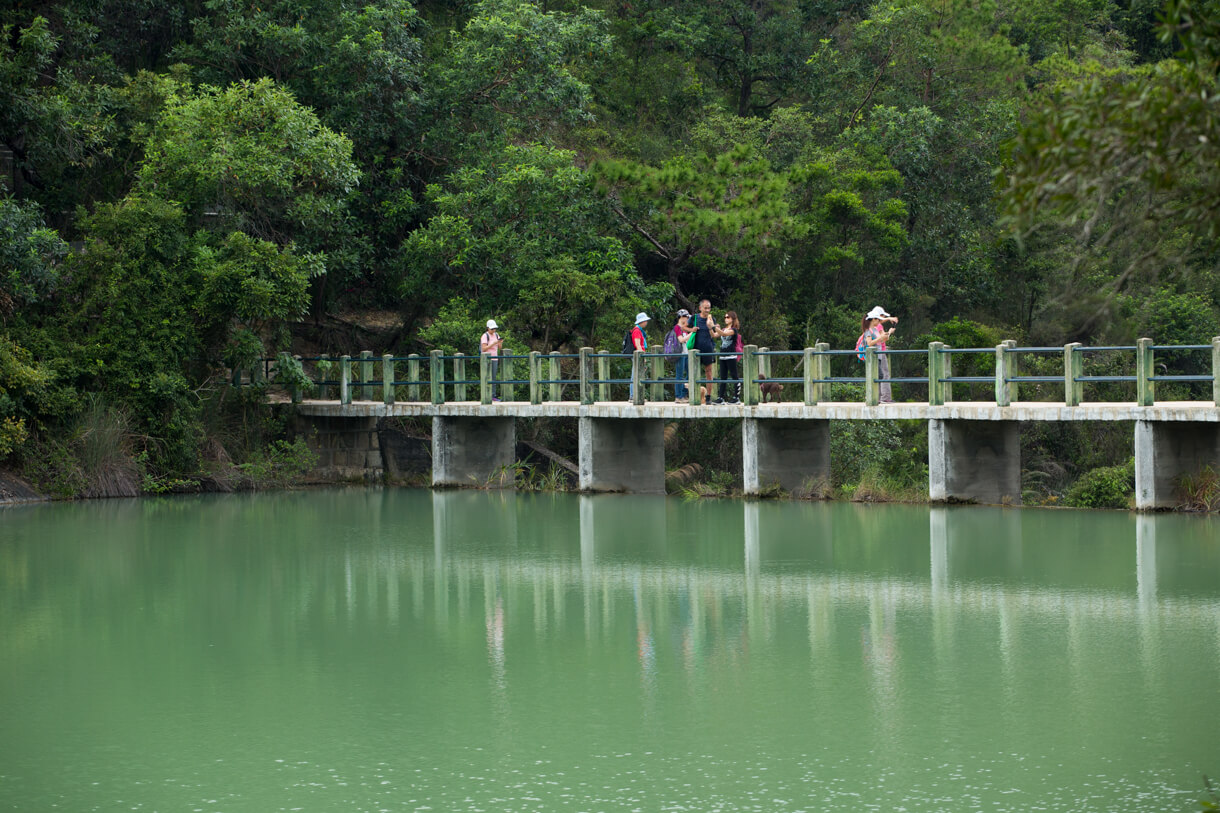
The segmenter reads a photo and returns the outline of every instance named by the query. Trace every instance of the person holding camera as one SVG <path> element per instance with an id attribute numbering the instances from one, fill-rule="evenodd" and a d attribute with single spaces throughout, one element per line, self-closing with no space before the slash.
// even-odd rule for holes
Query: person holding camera
<path id="1" fill-rule="evenodd" d="M 864 345 L 873 347 L 879 351 L 887 350 L 887 341 L 893 334 L 898 318 L 889 314 L 881 306 L 875 306 L 865 316 L 862 321 L 862 334 L 857 345 L 862 354 Z M 880 403 L 886 404 L 893 403 L 892 387 L 889 381 L 890 375 L 890 361 L 888 355 L 880 354 L 878 358 L 878 375 L 880 382 Z M 887 330 L 883 324 L 888 321 L 893 324 Z"/>

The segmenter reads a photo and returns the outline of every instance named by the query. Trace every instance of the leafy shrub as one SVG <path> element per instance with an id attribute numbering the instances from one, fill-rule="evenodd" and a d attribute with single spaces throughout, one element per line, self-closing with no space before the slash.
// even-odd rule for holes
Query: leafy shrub
<path id="1" fill-rule="evenodd" d="M 1128 508 L 1134 491 L 1134 458 L 1120 466 L 1102 467 L 1089 470 L 1069 488 L 1064 499 L 1064 504 L 1074 507 L 1089 508 Z"/>
<path id="2" fill-rule="evenodd" d="M 269 444 L 264 451 L 237 467 L 247 480 L 249 486 L 256 489 L 268 486 L 287 486 L 297 481 L 318 465 L 318 455 L 310 449 L 304 437 L 298 436 L 294 441 L 277 440 Z"/>

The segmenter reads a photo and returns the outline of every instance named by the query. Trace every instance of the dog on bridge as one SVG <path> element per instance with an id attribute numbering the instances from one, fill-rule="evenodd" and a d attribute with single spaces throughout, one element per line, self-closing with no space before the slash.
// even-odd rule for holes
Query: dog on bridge
<path id="1" fill-rule="evenodd" d="M 759 374 L 760 388 L 763 402 L 773 401 L 778 402 L 780 399 L 780 394 L 785 386 L 782 383 L 768 382 L 763 374 Z"/>

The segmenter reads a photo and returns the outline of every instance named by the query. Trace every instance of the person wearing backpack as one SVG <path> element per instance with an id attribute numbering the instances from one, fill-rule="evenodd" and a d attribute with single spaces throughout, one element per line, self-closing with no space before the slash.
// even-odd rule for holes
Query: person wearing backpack
<path id="1" fill-rule="evenodd" d="M 498 384 L 494 383 L 499 379 L 499 359 L 504 341 L 498 332 L 498 324 L 493 318 L 486 321 L 487 330 L 480 339 L 480 353 L 491 358 L 491 374 L 493 402 L 500 402 Z"/>
<path id="2" fill-rule="evenodd" d="M 865 360 L 865 347 L 872 347 L 881 351 L 887 350 L 887 341 L 892 335 L 895 329 L 892 325 L 888 330 L 884 328 L 884 322 L 889 321 L 896 325 L 898 318 L 888 314 L 881 306 L 875 306 L 862 318 L 862 333 L 858 339 L 855 347 L 859 360 Z M 878 378 L 882 380 L 880 384 L 880 403 L 893 403 L 892 387 L 888 380 L 890 376 L 890 366 L 889 355 L 878 355 Z"/>
<path id="3" fill-rule="evenodd" d="M 644 331 L 651 318 L 644 312 L 639 312 L 636 317 L 635 326 L 624 338 L 624 353 L 632 353 L 637 350 L 646 352 L 648 347 L 646 335 Z M 634 376 L 629 388 L 629 401 L 634 401 Z"/>
<path id="4" fill-rule="evenodd" d="M 687 403 L 689 400 L 687 396 L 688 360 L 686 351 L 688 336 L 693 333 L 693 329 L 689 325 L 690 313 L 685 309 L 680 309 L 677 313 L 677 320 L 671 330 L 667 332 L 663 348 L 663 353 L 676 357 L 675 384 L 675 403 Z"/>

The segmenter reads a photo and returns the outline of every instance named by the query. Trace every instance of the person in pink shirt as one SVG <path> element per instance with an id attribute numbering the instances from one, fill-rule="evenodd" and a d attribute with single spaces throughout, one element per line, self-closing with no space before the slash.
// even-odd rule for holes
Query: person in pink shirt
<path id="1" fill-rule="evenodd" d="M 896 329 L 892 326 L 886 329 L 883 324 L 888 321 L 896 325 L 898 318 L 889 314 L 881 306 L 875 306 L 862 319 L 862 334 L 857 346 L 862 355 L 865 344 L 881 351 L 887 350 L 887 341 Z M 880 403 L 893 403 L 892 387 L 888 380 L 890 376 L 890 363 L 888 355 L 878 355 L 878 376 L 881 381 L 880 388 Z"/>

